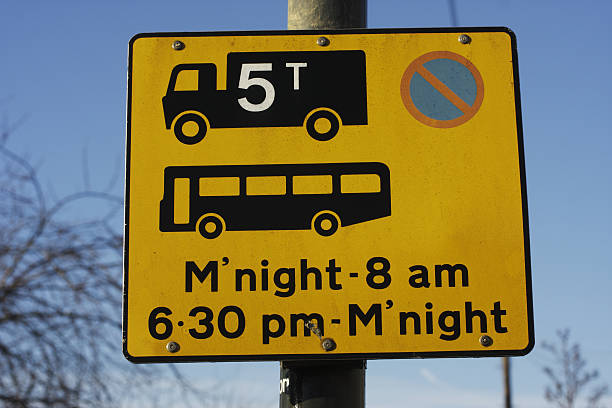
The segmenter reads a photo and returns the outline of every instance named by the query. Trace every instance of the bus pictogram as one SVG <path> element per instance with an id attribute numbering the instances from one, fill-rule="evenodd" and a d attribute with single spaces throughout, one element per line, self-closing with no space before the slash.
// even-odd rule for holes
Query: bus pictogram
<path id="1" fill-rule="evenodd" d="M 291 230 L 303 230 L 312 229 L 322 236 L 332 236 L 339 228 L 384 217 L 391 216 L 390 191 L 390 172 L 385 164 L 377 162 L 350 163 L 186 166 L 168 166 L 164 172 L 164 196 L 160 203 L 160 232 L 198 231 L 204 238 L 216 238 L 224 231 Z"/>
<path id="2" fill-rule="evenodd" d="M 200 142 L 211 128 L 296 127 L 301 125 L 314 140 L 325 141 L 332 139 L 343 125 L 367 125 L 367 104 L 365 66 L 365 53 L 360 50 L 338 51 L 247 52 L 227 53 L 227 72 L 225 89 L 217 89 L 217 66 L 212 63 L 190 63 L 177 65 L 172 69 L 166 95 L 162 99 L 166 129 L 171 129 L 180 142 L 191 145 Z"/>

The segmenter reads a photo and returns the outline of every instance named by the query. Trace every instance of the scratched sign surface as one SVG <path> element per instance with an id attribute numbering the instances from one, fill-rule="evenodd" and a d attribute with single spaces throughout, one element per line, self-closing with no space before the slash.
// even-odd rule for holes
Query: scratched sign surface
<path id="1" fill-rule="evenodd" d="M 124 355 L 134 362 L 479 356 L 522 355 L 534 346 L 525 182 L 515 40 L 508 29 L 480 29 L 464 33 L 456 30 L 365 30 L 346 32 L 169 33 L 136 35 L 130 43 L 128 105 L 124 298 Z M 330 39 L 327 46 L 317 45 L 321 34 Z M 469 41 L 459 41 L 460 34 L 467 34 Z"/>

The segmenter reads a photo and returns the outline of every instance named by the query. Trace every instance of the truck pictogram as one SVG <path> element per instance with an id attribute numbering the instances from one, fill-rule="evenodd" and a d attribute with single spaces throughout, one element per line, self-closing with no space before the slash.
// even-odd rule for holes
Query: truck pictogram
<path id="1" fill-rule="evenodd" d="M 217 89 L 217 66 L 212 63 L 191 63 L 175 65 L 171 73 L 166 95 L 162 99 L 166 129 L 171 129 L 180 142 L 191 145 L 200 142 L 211 128 L 297 127 L 302 125 L 311 137 L 319 141 L 331 140 L 339 131 L 341 126 L 352 125 L 367 125 L 367 102 L 365 53 L 360 50 L 337 51 L 247 52 L 232 52 L 227 54 L 226 89 Z M 195 79 L 186 88 L 179 86 L 182 78 L 190 76 Z"/>

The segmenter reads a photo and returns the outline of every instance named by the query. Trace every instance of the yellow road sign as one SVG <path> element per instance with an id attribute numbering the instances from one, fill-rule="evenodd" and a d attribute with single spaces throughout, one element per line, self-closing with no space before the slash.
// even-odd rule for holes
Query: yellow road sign
<path id="1" fill-rule="evenodd" d="M 478 29 L 465 32 L 450 30 L 365 30 L 342 32 L 192 33 L 140 34 L 130 41 L 128 108 L 124 322 L 124 355 L 134 362 L 303 359 L 308 358 L 384 358 L 522 355 L 530 351 L 534 343 L 523 149 L 514 34 L 505 29 Z M 317 40 L 323 35 L 330 41 L 323 47 Z"/>

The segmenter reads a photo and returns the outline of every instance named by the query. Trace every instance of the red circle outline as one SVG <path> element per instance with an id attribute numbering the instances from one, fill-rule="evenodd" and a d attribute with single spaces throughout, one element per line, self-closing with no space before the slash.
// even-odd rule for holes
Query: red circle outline
<path id="1" fill-rule="evenodd" d="M 441 128 L 449 128 L 461 125 L 469 120 L 476 114 L 480 107 L 484 98 L 484 83 L 481 75 L 475 66 L 466 58 L 458 54 L 448 51 L 434 51 L 423 55 L 414 60 L 406 69 L 403 74 L 400 85 L 400 91 L 403 103 L 406 108 L 418 121 L 432 127 Z M 450 59 L 460 63 L 466 67 L 472 74 L 475 80 L 477 89 L 475 100 L 468 111 L 464 112 L 462 116 L 449 120 L 439 120 L 431 118 L 421 113 L 412 100 L 410 93 L 410 82 L 417 69 L 427 62 L 441 58 Z"/>

